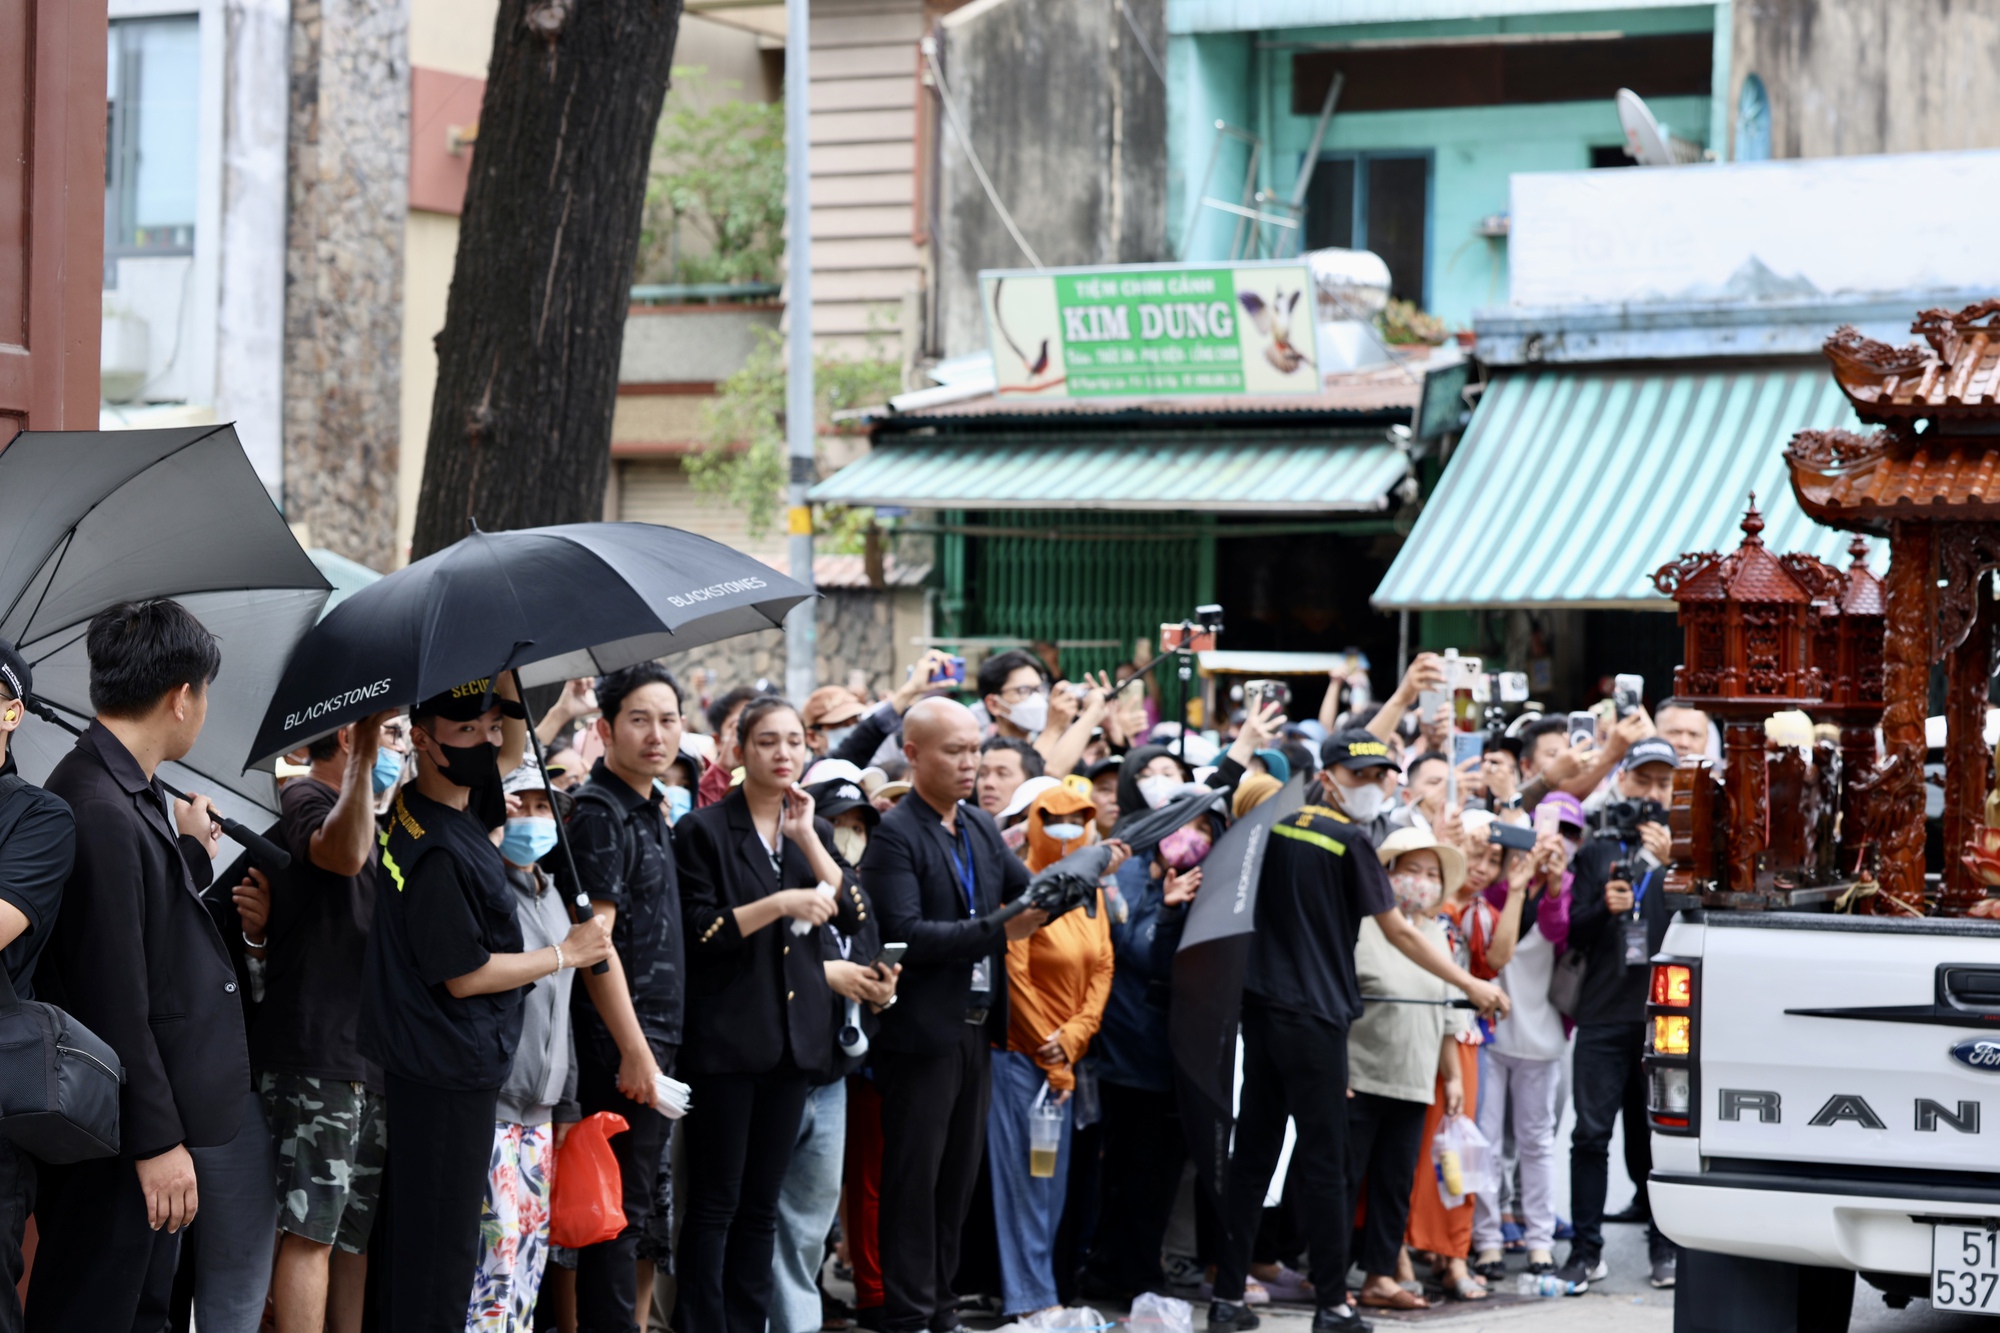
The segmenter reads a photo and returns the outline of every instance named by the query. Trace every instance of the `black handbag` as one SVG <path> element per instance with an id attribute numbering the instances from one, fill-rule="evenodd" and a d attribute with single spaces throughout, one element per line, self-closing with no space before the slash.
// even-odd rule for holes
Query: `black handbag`
<path id="1" fill-rule="evenodd" d="M 53 1004 L 20 999 L 4 967 L 0 967 L 0 1133 L 36 1158 L 56 1165 L 117 1155 L 120 1145 L 120 1091 L 125 1079 L 122 1064 L 114 1050 L 80 1022 Z M 21 780 L 12 775 L 0 780 L 0 800 L 10 795 Z"/>

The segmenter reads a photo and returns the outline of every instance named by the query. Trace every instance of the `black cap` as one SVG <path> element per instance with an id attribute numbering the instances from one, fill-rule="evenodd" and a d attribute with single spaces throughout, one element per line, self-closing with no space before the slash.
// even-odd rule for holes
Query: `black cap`
<path id="1" fill-rule="evenodd" d="M 1388 745 L 1364 729 L 1352 728 L 1336 732 L 1323 742 L 1320 749 L 1321 762 L 1325 767 L 1339 766 L 1353 770 L 1383 767 L 1400 770 L 1401 766 L 1395 759 Z"/>
<path id="2" fill-rule="evenodd" d="M 24 699 L 32 690 L 32 674 L 28 665 L 11 643 L 4 639 L 0 639 L 0 687 L 4 687 L 8 694 L 15 699 Z"/>
<path id="3" fill-rule="evenodd" d="M 1123 756 L 1114 754 L 1090 764 L 1084 771 L 1084 777 L 1093 782 L 1101 776 L 1122 771 Z"/>
<path id="4" fill-rule="evenodd" d="M 524 720 L 527 712 L 520 702 L 501 698 L 493 693 L 493 679 L 488 677 L 469 681 L 421 702 L 412 709 L 413 715 L 438 717 L 448 721 L 465 722 L 476 720 L 489 709 L 497 706 L 505 717 Z"/>
<path id="5" fill-rule="evenodd" d="M 830 820 L 838 815 L 850 811 L 862 812 L 866 825 L 872 828 L 879 822 L 880 816 L 858 782 L 843 778 L 835 778 L 805 788 L 814 799 L 816 815 Z"/>

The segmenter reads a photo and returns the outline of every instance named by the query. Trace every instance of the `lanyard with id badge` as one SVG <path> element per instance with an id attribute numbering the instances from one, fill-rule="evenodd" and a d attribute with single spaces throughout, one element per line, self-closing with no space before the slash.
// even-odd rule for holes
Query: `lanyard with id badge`
<path id="1" fill-rule="evenodd" d="M 1648 869 L 1633 887 L 1633 908 L 1624 923 L 1624 962 L 1627 967 L 1643 967 L 1649 963 L 1648 929 L 1640 910 L 1646 893 L 1653 879 L 1658 873 L 1658 869 Z M 1624 867 L 1614 867 L 1614 871 Z"/>
<path id="2" fill-rule="evenodd" d="M 966 899 L 969 919 L 979 916 L 976 899 L 976 882 L 969 838 L 962 828 L 954 831 L 952 838 L 952 861 Z M 990 956 L 982 956 L 972 965 L 970 990 L 975 996 L 992 992 L 992 960 Z"/>

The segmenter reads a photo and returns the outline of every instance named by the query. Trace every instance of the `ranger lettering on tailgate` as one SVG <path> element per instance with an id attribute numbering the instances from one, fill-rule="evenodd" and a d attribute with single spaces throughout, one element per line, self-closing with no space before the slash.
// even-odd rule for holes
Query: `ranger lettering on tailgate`
<path id="1" fill-rule="evenodd" d="M 1776 1090 L 1718 1089 L 1717 1120 L 1740 1123 L 1752 1117 L 1760 1124 L 1782 1124 L 1782 1098 Z M 1918 1132 L 1937 1132 L 1941 1121 L 1962 1134 L 1981 1134 L 1981 1102 L 1959 1100 L 1953 1108 L 1933 1099 L 1921 1097 L 1914 1099 L 1914 1129 Z M 1887 1125 L 1863 1096 L 1836 1092 L 1806 1122 L 1809 1126 L 1823 1128 L 1845 1123 L 1869 1129 L 1887 1129 Z"/>

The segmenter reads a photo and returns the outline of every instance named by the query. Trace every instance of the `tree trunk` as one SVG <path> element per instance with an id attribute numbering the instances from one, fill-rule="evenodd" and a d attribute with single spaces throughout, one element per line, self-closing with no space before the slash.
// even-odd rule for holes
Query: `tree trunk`
<path id="1" fill-rule="evenodd" d="M 681 8 L 679 0 L 501 0 L 444 328 L 437 339 L 439 366 L 412 549 L 416 559 L 459 540 L 472 518 L 488 531 L 601 518 L 620 355 L 652 143 L 666 90 Z"/>

